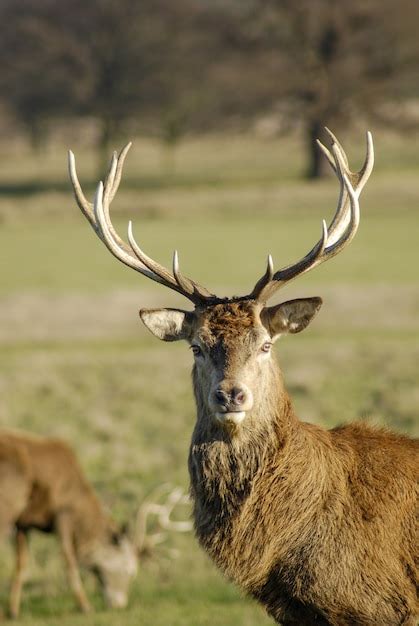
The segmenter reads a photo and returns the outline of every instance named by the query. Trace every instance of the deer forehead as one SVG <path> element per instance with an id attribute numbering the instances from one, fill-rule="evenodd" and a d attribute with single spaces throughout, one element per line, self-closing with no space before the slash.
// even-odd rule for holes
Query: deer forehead
<path id="1" fill-rule="evenodd" d="M 260 314 L 261 306 L 251 301 L 239 301 L 213 305 L 198 312 L 195 328 L 195 336 L 203 344 L 210 348 L 221 347 L 225 350 L 238 349 L 242 346 L 250 347 L 254 343 L 266 336 L 267 332 L 260 320 Z"/>

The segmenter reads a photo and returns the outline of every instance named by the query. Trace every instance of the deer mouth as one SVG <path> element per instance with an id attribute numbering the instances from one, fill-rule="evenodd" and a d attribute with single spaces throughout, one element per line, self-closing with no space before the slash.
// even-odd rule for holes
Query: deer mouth
<path id="1" fill-rule="evenodd" d="M 246 412 L 242 410 L 236 411 L 216 412 L 215 415 L 217 420 L 220 424 L 224 424 L 239 425 L 244 419 L 246 415 Z"/>

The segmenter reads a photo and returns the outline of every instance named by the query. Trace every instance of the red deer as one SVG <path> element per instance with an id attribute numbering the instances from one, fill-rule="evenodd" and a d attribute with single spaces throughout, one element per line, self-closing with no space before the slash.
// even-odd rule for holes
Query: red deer
<path id="1" fill-rule="evenodd" d="M 305 329 L 320 309 L 322 299 L 315 297 L 293 300 L 269 307 L 267 301 L 291 280 L 335 256 L 351 242 L 359 225 L 359 196 L 373 168 L 372 136 L 367 133 L 367 156 L 360 172 L 350 172 L 345 151 L 330 131 L 331 151 L 319 144 L 341 184 L 336 212 L 329 227 L 323 222 L 322 236 L 310 252 L 299 261 L 275 272 L 270 256 L 266 271 L 249 294 L 242 297 L 219 298 L 180 272 L 176 251 L 171 272 L 145 254 L 135 240 L 130 222 L 127 242 L 123 241 L 113 228 L 108 210 L 119 186 L 123 164 L 130 144 L 113 156 L 105 184 L 99 183 L 93 206 L 85 199 L 77 177 L 74 156 L 70 151 L 69 169 L 77 203 L 100 239 L 118 259 L 140 273 L 187 297 L 194 305 L 193 312 L 176 309 L 140 310 L 141 319 L 153 334 L 164 341 L 187 340 L 194 354 L 193 381 L 198 416 L 190 445 L 189 464 L 195 531 L 199 542 L 226 576 L 263 604 L 275 621 L 286 626 L 343 625 L 374 626 L 414 626 L 418 610 L 415 511 L 417 502 L 418 444 L 407 437 L 358 422 L 329 430 L 298 420 L 272 351 L 272 345 L 282 334 L 295 334 Z"/>
<path id="2" fill-rule="evenodd" d="M 170 516 L 177 505 L 187 503 L 181 488 L 169 489 L 169 485 L 162 485 L 138 509 L 134 539 L 130 539 L 125 527 L 119 528 L 103 508 L 93 489 L 85 477 L 71 448 L 63 441 L 53 438 L 38 437 L 21 431 L 0 430 L 0 531 L 4 535 L 14 527 L 15 533 L 16 566 L 10 591 L 9 612 L 11 617 L 16 618 L 19 614 L 21 595 L 28 555 L 27 536 L 32 529 L 58 534 L 67 568 L 69 582 L 80 609 L 84 612 L 90 611 L 90 604 L 85 593 L 79 573 L 79 564 L 85 566 L 95 574 L 101 586 L 106 603 L 112 608 L 121 608 L 127 605 L 129 586 L 137 571 L 137 559 L 150 552 L 155 545 L 165 540 L 168 531 L 186 532 L 191 529 L 189 521 L 173 521 Z M 147 520 L 151 516 L 155 517 L 154 526 L 158 530 L 153 533 L 149 532 Z M 166 499 L 159 503 L 163 495 Z"/>
<path id="3" fill-rule="evenodd" d="M 11 617 L 16 618 L 19 614 L 21 595 L 28 555 L 27 538 L 28 532 L 33 529 L 58 534 L 67 568 L 69 583 L 80 609 L 85 612 L 90 611 L 90 604 L 83 587 L 79 571 L 79 563 L 92 570 L 100 582 L 107 604 L 111 607 L 124 607 L 127 603 L 129 585 L 137 571 L 137 556 L 135 547 L 126 534 L 105 512 L 93 489 L 85 477 L 71 448 L 64 442 L 58 439 L 39 437 L 19 431 L 0 431 L 0 521 L 3 534 L 14 527 L 15 533 L 16 566 L 11 588 L 9 609 Z"/>

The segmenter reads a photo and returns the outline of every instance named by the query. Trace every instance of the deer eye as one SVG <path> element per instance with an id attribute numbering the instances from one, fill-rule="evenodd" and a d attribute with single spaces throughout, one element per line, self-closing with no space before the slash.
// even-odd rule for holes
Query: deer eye
<path id="1" fill-rule="evenodd" d="M 262 347 L 261 350 L 263 352 L 269 353 L 268 352 L 270 351 L 272 344 L 271 342 L 265 342 Z"/>
<path id="2" fill-rule="evenodd" d="M 192 346 L 191 344 L 191 349 L 194 355 L 197 356 L 201 355 L 202 354 L 202 350 L 201 349 L 198 345 L 194 344 Z"/>

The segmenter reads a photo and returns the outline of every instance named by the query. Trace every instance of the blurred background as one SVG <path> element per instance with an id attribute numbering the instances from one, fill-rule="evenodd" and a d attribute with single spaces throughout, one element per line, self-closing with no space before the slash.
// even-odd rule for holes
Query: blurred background
<path id="1" fill-rule="evenodd" d="M 377 166 L 361 198 L 361 229 L 346 252 L 288 287 L 282 299 L 318 295 L 324 298 L 323 311 L 304 334 L 282 340 L 276 350 L 299 416 L 327 426 L 359 418 L 418 435 L 419 279 L 419 4 L 414 0 L 353 0 L 349 3 L 323 0 L 0 0 L 0 260 L 0 353 L 1 425 L 64 437 L 73 445 L 91 482 L 117 519 L 132 521 L 142 499 L 165 481 L 188 487 L 186 461 L 195 412 L 190 382 L 191 357 L 186 345 L 158 343 L 139 323 L 138 308 L 150 306 L 188 306 L 177 295 L 133 272 L 111 257 L 77 209 L 67 177 L 66 154 L 68 147 L 76 153 L 79 176 L 86 193 L 92 197 L 97 181 L 104 177 L 112 150 L 134 140 L 113 210 L 114 222 L 123 237 L 130 218 L 138 241 L 147 253 L 169 267 L 173 249 L 178 248 L 183 271 L 219 295 L 246 294 L 264 270 L 266 255 L 271 252 L 278 268 L 303 256 L 319 238 L 322 218 L 330 221 L 337 202 L 338 184 L 314 144 L 326 124 L 339 136 L 354 171 L 363 165 L 366 129 L 373 131 Z M 98 611 L 92 618 L 75 615 L 54 538 L 33 536 L 31 569 L 24 593 L 21 624 L 106 625 L 230 626 L 271 624 L 261 609 L 226 582 L 198 548 L 192 535 L 175 535 L 143 563 L 126 612 L 106 612 L 93 581 L 86 575 L 86 585 Z M 5 606 L 12 561 L 10 548 L 5 542 L 0 549 L 0 599 Z"/>

